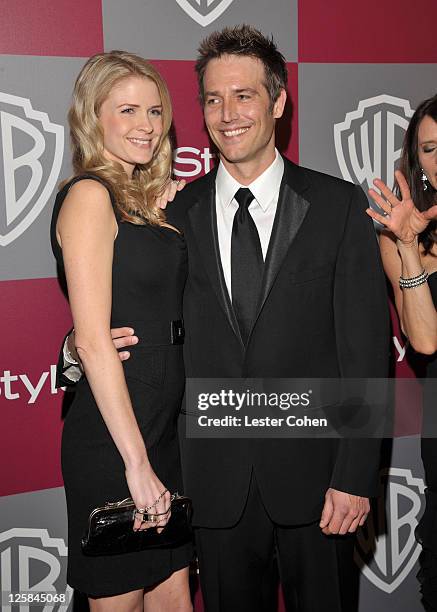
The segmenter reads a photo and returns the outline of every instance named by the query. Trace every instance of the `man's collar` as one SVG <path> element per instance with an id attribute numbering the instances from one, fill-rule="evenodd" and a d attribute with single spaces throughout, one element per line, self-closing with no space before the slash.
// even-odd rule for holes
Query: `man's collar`
<path id="1" fill-rule="evenodd" d="M 225 208 L 229 206 L 239 188 L 246 187 L 250 189 L 264 213 L 265 212 L 279 191 L 280 186 L 284 171 L 284 162 L 282 157 L 275 148 L 275 159 L 269 167 L 258 177 L 250 184 L 246 186 L 241 185 L 228 171 L 221 161 L 219 165 L 216 178 L 216 187 L 222 204 Z"/>

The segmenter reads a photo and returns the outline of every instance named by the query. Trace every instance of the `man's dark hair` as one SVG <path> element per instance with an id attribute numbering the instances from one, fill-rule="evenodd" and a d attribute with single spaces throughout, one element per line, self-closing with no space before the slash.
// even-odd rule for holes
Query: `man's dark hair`
<path id="1" fill-rule="evenodd" d="M 235 55 L 248 56 L 259 59 L 263 63 L 265 74 L 265 86 L 269 95 L 272 108 L 280 93 L 281 89 L 285 89 L 287 85 L 287 70 L 284 56 L 279 52 L 272 38 L 268 38 L 255 28 L 244 24 L 225 28 L 220 31 L 215 31 L 202 41 L 198 50 L 198 56 L 195 67 L 198 79 L 199 91 L 201 101 L 204 102 L 204 85 L 203 80 L 207 64 L 213 59 L 219 58 L 223 55 Z"/>
<path id="2" fill-rule="evenodd" d="M 419 160 L 418 151 L 418 132 L 421 121 L 427 116 L 437 122 L 437 95 L 423 101 L 417 108 L 411 119 L 408 127 L 405 136 L 399 167 L 405 177 L 410 189 L 412 198 L 418 210 L 422 211 L 426 210 L 436 203 L 436 192 L 427 180 L 426 183 L 428 188 L 425 191 L 422 179 L 422 171 Z M 434 244 L 437 243 L 437 222 L 433 219 L 419 236 L 419 240 L 422 244 L 426 254 L 430 252 Z M 398 195 L 400 189 L 397 187 Z"/>

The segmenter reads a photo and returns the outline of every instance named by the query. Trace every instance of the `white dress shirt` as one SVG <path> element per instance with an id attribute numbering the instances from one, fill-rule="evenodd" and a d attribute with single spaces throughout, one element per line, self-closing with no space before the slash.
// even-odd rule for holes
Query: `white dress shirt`
<path id="1" fill-rule="evenodd" d="M 260 240 L 263 257 L 265 261 L 279 197 L 279 192 L 284 170 L 284 161 L 276 149 L 276 157 L 272 164 L 256 179 L 249 185 L 243 186 L 228 172 L 222 162 L 220 162 L 216 178 L 216 210 L 219 247 L 222 267 L 226 284 L 230 298 L 232 299 L 231 290 L 231 241 L 234 216 L 239 207 L 234 197 L 239 188 L 246 187 L 250 189 L 255 198 L 249 206 L 249 211 L 256 225 Z"/>

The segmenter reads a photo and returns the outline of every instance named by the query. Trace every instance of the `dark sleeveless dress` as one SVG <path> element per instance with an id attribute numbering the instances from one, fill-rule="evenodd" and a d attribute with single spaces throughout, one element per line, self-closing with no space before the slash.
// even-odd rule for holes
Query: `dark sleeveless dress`
<path id="1" fill-rule="evenodd" d="M 420 581 L 424 607 L 427 612 L 437 611 L 437 352 L 428 359 L 424 392 L 423 435 L 421 443 L 423 461 L 427 486 L 426 493 L 426 504 L 425 511 L 416 531 L 417 536 L 422 545 L 423 550 L 420 556 L 420 570 L 418 576 Z M 434 303 L 437 309 L 437 271 L 429 276 L 428 282 Z"/>
<path id="2" fill-rule="evenodd" d="M 183 237 L 169 228 L 118 222 L 118 234 L 115 240 L 112 276 L 112 307 L 111 326 L 127 325 L 133 327 L 141 342 L 130 349 L 131 357 L 123 365 L 134 412 L 154 471 L 169 491 L 182 493 L 181 473 L 177 429 L 177 423 L 185 381 L 182 350 L 182 344 L 170 344 L 170 321 L 182 319 L 182 297 L 187 271 L 187 253 Z M 167 578 L 175 571 L 189 565 L 193 555 L 191 544 L 168 550 L 153 550 L 109 556 L 87 557 L 81 553 L 81 541 L 91 510 L 110 501 L 122 500 L 130 495 L 126 482 L 124 464 L 99 411 L 87 380 L 84 376 L 77 384 L 74 399 L 65 419 L 62 440 L 62 470 L 65 486 L 68 515 L 68 560 L 67 581 L 70 586 L 91 596 L 108 596 L 149 587 Z M 72 180 L 58 193 L 54 208 L 51 231 L 52 247 L 62 273 L 63 269 L 62 252 L 57 242 L 55 229 L 58 215 L 69 188 L 78 180 L 97 177 L 83 176 Z"/>

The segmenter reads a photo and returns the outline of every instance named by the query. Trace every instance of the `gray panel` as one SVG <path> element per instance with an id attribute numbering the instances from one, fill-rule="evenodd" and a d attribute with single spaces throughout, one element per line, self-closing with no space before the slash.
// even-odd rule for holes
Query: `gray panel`
<path id="1" fill-rule="evenodd" d="M 139 53 L 149 59 L 195 59 L 198 42 L 214 30 L 242 23 L 248 23 L 260 28 L 266 35 L 273 34 L 278 45 L 287 61 L 297 61 L 297 0 L 275 0 L 273 9 L 269 0 L 129 0 L 129 6 L 118 0 L 103 0 L 104 50 L 123 49 Z"/>
<path id="2" fill-rule="evenodd" d="M 59 181 L 71 174 L 68 130 L 66 126 L 66 117 L 74 81 L 84 62 L 82 58 L 71 58 L 2 56 L 0 60 L 1 83 L 0 88 L 0 280 L 52 277 L 56 275 L 55 262 L 50 248 L 49 231 L 51 212 Z"/>
<path id="3" fill-rule="evenodd" d="M 65 594 L 70 600 L 72 590 L 66 584 L 67 550 L 67 526 L 64 488 L 55 488 L 29 493 L 0 497 L 0 569 L 1 591 L 17 592 L 30 591 L 32 587 L 43 592 L 54 590 L 59 594 Z M 1 609 L 5 612 L 9 612 L 17 607 L 3 605 Z M 68 609 L 59 605 L 47 609 L 58 611 Z M 25 611 L 28 607 L 24 606 L 19 609 Z"/>
<path id="4" fill-rule="evenodd" d="M 437 65 L 333 64 L 299 64 L 299 130 L 300 164 L 305 166 L 359 183 L 366 189 L 376 175 L 391 183 L 393 177 L 393 168 L 398 156 L 405 130 L 412 112 L 420 101 L 434 94 L 437 81 Z M 336 147 L 334 129 L 335 124 L 337 136 Z"/>
<path id="5" fill-rule="evenodd" d="M 369 555 L 372 559 L 365 568 L 360 583 L 360 612 L 377 611 L 424 612 L 420 601 L 419 584 L 416 578 L 418 567 L 417 558 L 421 549 L 414 537 L 414 530 L 424 508 L 424 494 L 423 470 L 420 455 L 420 439 L 416 437 L 394 439 L 390 474 L 381 473 L 381 494 L 374 514 L 369 517 L 368 523 L 358 537 L 356 558 L 358 562 L 369 557 L 366 553 L 366 539 L 372 549 L 375 541 L 374 533 L 379 532 L 375 553 Z"/>

